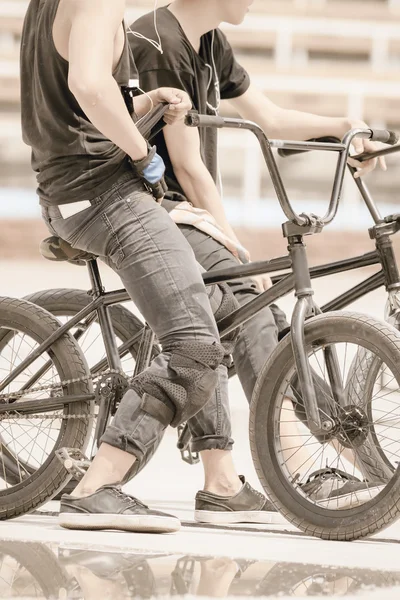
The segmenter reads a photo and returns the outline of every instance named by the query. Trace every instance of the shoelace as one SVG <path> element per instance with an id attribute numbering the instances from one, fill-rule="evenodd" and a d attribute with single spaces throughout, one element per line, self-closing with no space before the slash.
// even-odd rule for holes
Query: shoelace
<path id="1" fill-rule="evenodd" d="M 125 504 L 129 504 L 131 506 L 139 506 L 144 508 L 148 508 L 149 507 L 133 496 L 130 495 L 123 492 L 120 486 L 115 486 L 111 488 L 112 492 L 118 499 L 122 500 Z"/>

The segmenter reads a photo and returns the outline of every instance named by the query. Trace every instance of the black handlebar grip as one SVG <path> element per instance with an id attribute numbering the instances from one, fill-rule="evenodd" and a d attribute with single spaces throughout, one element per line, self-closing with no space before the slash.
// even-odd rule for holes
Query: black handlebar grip
<path id="1" fill-rule="evenodd" d="M 199 114 L 198 112 L 193 110 L 188 112 L 185 118 L 185 124 L 190 127 L 211 127 L 220 128 L 224 127 L 225 123 L 224 117 Z"/>
<path id="2" fill-rule="evenodd" d="M 278 150 L 278 155 L 284 158 L 285 158 L 299 154 L 302 154 L 308 152 L 308 150 L 297 150 L 280 148 Z"/>
<path id="3" fill-rule="evenodd" d="M 299 154 L 303 154 L 312 150 L 293 150 L 289 149 L 279 148 L 278 151 L 278 155 L 284 158 Z M 340 140 L 338 138 L 331 136 L 316 138 L 308 140 L 308 142 L 327 143 L 340 143 Z"/>
<path id="4" fill-rule="evenodd" d="M 371 129 L 371 141 L 381 142 L 386 144 L 393 145 L 397 144 L 399 140 L 399 135 L 395 132 L 388 130 L 379 130 Z"/>

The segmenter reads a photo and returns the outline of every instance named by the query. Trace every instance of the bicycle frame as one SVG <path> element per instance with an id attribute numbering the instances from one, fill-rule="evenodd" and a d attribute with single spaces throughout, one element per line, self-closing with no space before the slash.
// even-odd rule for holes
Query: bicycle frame
<path id="1" fill-rule="evenodd" d="M 321 232 L 325 222 L 330 222 L 335 216 L 342 186 L 348 151 L 351 141 L 360 131 L 349 133 L 342 144 L 269 141 L 253 124 L 228 118 L 229 126 L 246 128 L 256 133 L 263 151 L 279 199 L 286 215 L 291 217 L 291 221 L 283 225 L 284 236 L 288 238 L 290 255 L 204 274 L 203 278 L 206 285 L 244 278 L 254 275 L 292 270 L 288 273 L 281 273 L 272 278 L 273 286 L 245 305 L 239 308 L 223 319 L 219 324 L 221 338 L 240 326 L 264 308 L 294 290 L 298 298 L 292 320 L 292 332 L 293 348 L 307 415 L 311 431 L 316 434 L 329 431 L 330 422 L 321 423 L 309 365 L 304 346 L 304 321 L 317 312 L 340 309 L 384 284 L 391 295 L 400 289 L 400 278 L 390 238 L 400 227 L 396 216 L 383 220 L 363 181 L 355 180 L 376 225 L 370 230 L 370 234 L 376 241 L 377 250 L 354 258 L 309 268 L 303 239 L 304 235 Z M 108 307 L 112 305 L 131 300 L 125 289 L 104 292 L 96 260 L 87 262 L 92 288 L 93 301 L 63 325 L 35 350 L 0 383 L 0 393 L 20 374 L 67 332 L 83 322 L 83 329 L 97 317 L 101 328 L 107 357 L 92 368 L 92 372 L 98 372 L 104 368 L 121 369 L 121 358 L 128 352 L 130 347 L 140 341 L 140 348 L 135 373 L 149 364 L 155 336 L 147 327 L 117 348 Z M 287 198 L 271 149 L 273 145 L 281 147 L 305 150 L 315 149 L 340 152 L 329 210 L 325 217 L 320 219 L 294 213 Z M 319 309 L 312 301 L 311 279 L 338 273 L 380 263 L 381 270 Z M 18 414 L 32 414 L 40 410 L 44 412 L 62 408 L 68 403 L 95 399 L 94 394 L 18 402 Z M 335 356 L 327 351 L 326 358 L 335 399 L 340 403 L 342 384 L 338 379 Z M 95 439 L 99 440 L 108 421 L 110 406 L 100 405 Z M 27 390 L 47 370 L 45 365 L 24 386 Z M 9 412 L 13 403 L 0 404 L 0 415 Z M 74 336 L 79 339 L 79 330 Z"/>

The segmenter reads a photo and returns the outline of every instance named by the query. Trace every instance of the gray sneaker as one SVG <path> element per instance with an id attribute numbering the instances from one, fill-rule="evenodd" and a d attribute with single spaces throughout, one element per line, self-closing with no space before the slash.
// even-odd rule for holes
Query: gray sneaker
<path id="1" fill-rule="evenodd" d="M 301 489 L 310 499 L 315 501 L 320 507 L 332 510 L 341 510 L 355 507 L 372 499 L 379 494 L 385 486 L 381 484 L 372 482 L 363 482 L 355 477 L 335 468 L 327 468 L 316 471 L 310 476 L 305 484 L 301 485 Z"/>
<path id="2" fill-rule="evenodd" d="M 171 515 L 150 509 L 144 504 L 132 496 L 124 493 L 120 486 L 105 485 L 91 495 L 83 498 L 76 498 L 70 495 L 64 494 L 61 498 L 59 518 L 58 522 L 60 526 L 70 529 L 97 530 L 107 530 L 111 529 L 135 532 L 170 533 L 178 531 L 181 525 L 179 519 Z"/>
<path id="3" fill-rule="evenodd" d="M 221 496 L 205 491 L 200 491 L 196 494 L 195 501 L 195 521 L 205 523 L 216 524 L 252 523 L 265 524 L 270 524 L 273 520 L 270 515 L 277 512 L 272 503 L 262 494 L 255 490 L 246 482 L 244 477 L 240 476 L 243 486 L 236 495 L 227 497 Z"/>

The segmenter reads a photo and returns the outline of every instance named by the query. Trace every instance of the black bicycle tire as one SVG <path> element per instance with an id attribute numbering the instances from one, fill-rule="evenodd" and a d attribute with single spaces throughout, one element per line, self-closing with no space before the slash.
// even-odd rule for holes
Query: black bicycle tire
<path id="1" fill-rule="evenodd" d="M 353 359 L 353 364 L 356 359 L 358 364 L 350 367 L 348 379 L 352 383 L 348 387 L 346 397 L 347 404 L 357 404 L 357 399 L 362 395 L 369 397 L 370 392 L 380 368 L 381 362 L 378 358 L 367 351 L 363 349 L 361 358 Z M 367 447 L 369 455 L 366 457 L 364 453 L 359 457 L 363 465 L 363 473 L 365 477 L 379 481 L 385 482 L 392 476 L 395 469 L 388 459 L 381 447 L 373 424 L 370 432 L 372 444 L 368 440 L 362 445 Z M 371 418 L 371 405 L 367 405 L 367 416 Z"/>
<path id="2" fill-rule="evenodd" d="M 71 478 L 60 461 L 55 457 L 54 450 L 58 447 L 73 447 L 85 450 L 90 419 L 93 402 L 83 401 L 67 405 L 65 409 L 67 415 L 87 415 L 88 419 L 65 419 L 52 451 L 41 467 L 25 480 L 12 487 L 0 491 L 0 520 L 12 518 L 28 513 L 52 498 L 65 484 Z M 27 333 L 38 342 L 44 341 L 61 326 L 59 322 L 48 312 L 36 305 L 20 299 L 0 297 L 0 327 L 9 327 Z M 59 374 L 61 380 L 88 378 L 89 374 L 86 362 L 77 343 L 71 335 L 65 334 L 51 348 L 52 358 Z M 68 385 L 68 393 L 77 395 L 88 394 L 93 390 L 88 380 Z"/>
<path id="3" fill-rule="evenodd" d="M 250 410 L 249 433 L 252 456 L 257 473 L 265 491 L 285 518 L 307 534 L 329 540 L 352 540 L 368 536 L 386 527 L 394 521 L 400 512 L 400 477 L 396 473 L 379 495 L 368 503 L 369 511 L 363 511 L 363 505 L 349 510 L 328 511 L 307 502 L 289 483 L 280 470 L 274 457 L 272 415 L 281 384 L 294 365 L 294 361 L 291 343 L 291 336 L 285 336 L 264 365 L 256 384 Z M 329 340 L 340 337 L 343 342 L 355 343 L 361 341 L 377 354 L 381 353 L 396 379 L 400 382 L 400 336 L 398 331 L 388 324 L 379 322 L 372 318 L 354 313 L 333 312 L 324 315 L 320 315 L 308 321 L 305 326 L 305 343 L 307 348 L 311 343 L 322 339 Z"/>

